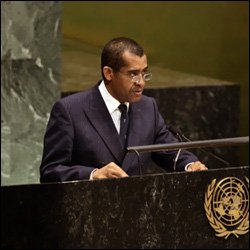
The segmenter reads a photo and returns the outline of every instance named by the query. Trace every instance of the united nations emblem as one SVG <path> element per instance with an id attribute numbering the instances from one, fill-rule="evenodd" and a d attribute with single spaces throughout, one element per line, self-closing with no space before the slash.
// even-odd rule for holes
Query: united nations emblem
<path id="1" fill-rule="evenodd" d="M 228 177 L 223 179 L 217 183 L 214 178 L 209 186 L 208 184 L 207 192 L 205 194 L 205 199 L 204 206 L 206 213 L 208 219 L 210 224 L 216 232 L 216 236 L 221 237 L 225 237 L 226 240 L 230 234 L 234 234 L 237 238 L 241 235 L 246 234 L 249 230 L 249 190 L 248 192 L 249 185 L 249 179 L 245 176 L 245 182 L 235 177 Z"/>

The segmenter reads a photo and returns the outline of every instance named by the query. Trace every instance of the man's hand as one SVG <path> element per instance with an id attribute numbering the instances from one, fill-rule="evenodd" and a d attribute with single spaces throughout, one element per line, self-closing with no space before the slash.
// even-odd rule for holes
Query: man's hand
<path id="1" fill-rule="evenodd" d="M 94 171 L 92 176 L 93 180 L 109 178 L 115 178 L 128 177 L 127 173 L 121 168 L 113 162 L 111 162 L 103 167 Z"/>
<path id="2" fill-rule="evenodd" d="M 194 171 L 199 171 L 208 170 L 208 169 L 204 164 L 199 161 L 197 161 L 189 165 L 186 171 L 191 171 L 189 172 Z"/>

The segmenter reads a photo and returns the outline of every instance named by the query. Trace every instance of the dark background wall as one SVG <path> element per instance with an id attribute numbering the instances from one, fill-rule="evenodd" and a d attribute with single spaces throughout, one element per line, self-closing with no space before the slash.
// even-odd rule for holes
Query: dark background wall
<path id="1" fill-rule="evenodd" d="M 129 36 L 138 41 L 145 49 L 148 55 L 148 64 L 161 70 L 153 72 L 153 79 L 150 83 L 150 87 L 158 84 L 161 77 L 161 85 L 169 85 L 167 69 L 190 74 L 186 76 L 185 81 L 193 75 L 200 75 L 237 83 L 240 85 L 240 93 L 239 136 L 249 135 L 249 125 L 249 63 L 248 59 L 249 49 L 249 1 L 243 1 L 125 1 L 85 1 L 81 2 L 71 1 L 64 1 L 62 5 L 62 31 L 63 35 L 62 46 L 62 81 L 61 85 L 62 91 L 77 91 L 87 88 L 100 78 L 100 54 L 102 46 L 109 40 L 116 36 Z M 248 163 L 248 153 L 246 149 L 242 149 L 242 156 Z M 175 80 L 173 84 L 185 84 Z M 229 102 L 228 106 L 233 105 Z"/>

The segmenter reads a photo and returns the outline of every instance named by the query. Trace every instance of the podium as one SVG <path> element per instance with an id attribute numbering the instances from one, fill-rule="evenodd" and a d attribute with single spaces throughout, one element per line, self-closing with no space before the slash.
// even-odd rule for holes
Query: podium
<path id="1" fill-rule="evenodd" d="M 205 248 L 210 249 L 214 248 L 227 249 L 247 249 L 249 245 L 249 236 L 248 227 L 236 234 L 230 234 L 231 227 L 226 227 L 227 238 L 215 235 L 219 233 L 212 226 L 214 221 L 216 227 L 221 223 L 213 217 L 209 222 L 209 208 L 208 201 L 212 185 L 226 179 L 246 180 L 249 176 L 249 166 L 241 166 L 197 172 L 178 172 L 129 177 L 117 179 L 107 179 L 95 181 L 78 181 L 59 183 L 6 186 L 1 187 L 1 227 L 2 233 L 1 248 L 66 249 L 84 249 L 93 248 L 98 249 L 121 248 L 125 249 L 130 248 L 155 248 L 176 249 L 189 248 L 198 249 Z M 244 198 L 244 207 L 249 209 L 249 200 Z M 227 203 L 225 210 L 229 208 L 229 203 Z"/>

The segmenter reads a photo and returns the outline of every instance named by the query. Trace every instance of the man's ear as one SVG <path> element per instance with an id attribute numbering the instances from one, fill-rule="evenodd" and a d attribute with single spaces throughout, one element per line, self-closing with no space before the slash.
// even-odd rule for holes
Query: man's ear
<path id="1" fill-rule="evenodd" d="M 108 66 L 104 66 L 103 69 L 103 73 L 105 77 L 108 81 L 112 80 L 113 76 L 113 72 L 112 68 L 111 68 Z"/>

